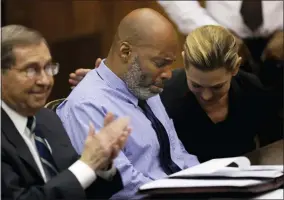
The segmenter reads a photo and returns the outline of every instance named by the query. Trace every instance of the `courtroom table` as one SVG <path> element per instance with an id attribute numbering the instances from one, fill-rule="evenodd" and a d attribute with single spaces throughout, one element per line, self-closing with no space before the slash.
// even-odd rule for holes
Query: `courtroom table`
<path id="1" fill-rule="evenodd" d="M 252 152 L 243 155 L 250 159 L 252 165 L 283 165 L 283 157 L 284 145 L 283 147 L 284 139 L 277 141 L 268 145 L 257 149 Z"/>
<path id="2" fill-rule="evenodd" d="M 252 165 L 283 165 L 283 154 L 284 148 L 283 143 L 284 145 L 284 141 L 283 139 L 272 143 L 268 145 L 257 149 L 251 152 L 243 155 L 249 159 Z M 170 195 L 148 196 L 146 193 L 145 195 L 137 194 L 136 198 L 134 199 L 150 199 L 148 200 L 157 199 L 208 199 L 208 197 L 203 197 L 199 195 L 198 197 L 189 197 L 185 195 L 180 195 L 176 194 L 174 195 Z M 217 198 L 220 199 L 228 199 L 228 197 L 224 198 L 221 197 L 223 196 L 221 196 Z M 254 199 L 253 195 L 252 197 L 249 198 L 250 199 Z M 230 197 L 230 199 L 234 199 L 234 197 Z M 243 199 L 248 199 L 247 197 Z M 259 195 L 254 195 L 257 196 Z"/>

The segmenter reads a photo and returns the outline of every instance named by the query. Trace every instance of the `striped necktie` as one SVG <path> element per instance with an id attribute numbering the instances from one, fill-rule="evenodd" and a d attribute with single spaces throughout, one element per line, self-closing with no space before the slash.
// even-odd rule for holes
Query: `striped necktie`
<path id="1" fill-rule="evenodd" d="M 32 134 L 34 134 L 35 143 L 39 154 L 42 165 L 46 174 L 48 178 L 51 178 L 57 174 L 58 174 L 58 172 L 55 164 L 50 151 L 48 147 L 47 143 L 45 139 L 41 134 L 36 132 L 35 130 L 36 124 L 36 118 L 34 117 L 28 117 L 27 127 L 29 128 Z"/>
<path id="2" fill-rule="evenodd" d="M 155 115 L 152 111 L 150 107 L 147 103 L 147 102 L 143 100 L 139 100 L 138 102 L 138 106 L 142 109 L 145 115 L 151 122 L 152 126 L 156 133 L 160 146 L 159 158 L 160 160 L 161 166 L 166 174 L 170 175 L 171 174 L 179 171 L 182 169 L 176 164 L 175 164 L 171 157 L 170 148 L 170 143 L 168 135 L 166 130 L 163 125 Z"/>

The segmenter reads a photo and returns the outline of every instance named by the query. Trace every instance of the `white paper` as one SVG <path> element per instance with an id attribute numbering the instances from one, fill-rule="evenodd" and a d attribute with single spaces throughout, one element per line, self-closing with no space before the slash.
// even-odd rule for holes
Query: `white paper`
<path id="1" fill-rule="evenodd" d="M 145 184 L 140 187 L 140 190 L 154 189 L 163 188 L 181 188 L 200 187 L 205 187 L 224 186 L 231 186 L 240 187 L 253 185 L 258 184 L 259 184 L 263 181 L 255 180 L 198 180 L 178 179 L 162 179 L 154 181 Z"/>
<path id="2" fill-rule="evenodd" d="M 283 165 L 252 165 L 247 168 L 243 168 L 244 170 L 248 170 L 261 171 L 272 170 L 276 170 L 282 172 L 284 171 L 283 169 Z"/>
<path id="3" fill-rule="evenodd" d="M 183 174 L 182 176 L 174 176 L 169 178 L 171 178 L 182 177 L 191 179 L 189 178 L 194 177 L 221 177 L 244 178 L 250 177 L 259 178 L 275 178 L 279 177 L 283 175 L 283 172 L 279 170 L 272 169 L 268 169 L 270 168 L 259 170 L 261 169 L 256 170 L 253 170 L 249 168 L 245 169 L 242 169 L 234 167 L 223 167 L 225 168 L 216 171 L 210 174 L 202 172 L 200 173 L 186 174 L 188 175 Z"/>
<path id="4" fill-rule="evenodd" d="M 171 188 L 194 187 L 202 187 L 227 186 L 238 187 L 249 186 L 262 183 L 264 180 L 258 180 L 253 178 L 275 178 L 283 175 L 283 166 L 279 165 L 271 166 L 270 165 L 264 166 L 250 166 L 250 161 L 245 157 L 234 157 L 228 158 L 214 159 L 193 167 L 178 172 L 171 175 L 167 178 L 154 181 L 145 184 L 140 187 L 140 190 L 154 189 L 163 188 Z M 208 179 L 191 179 L 189 178 L 196 176 L 209 176 L 223 176 L 227 179 L 220 179 L 216 178 Z M 233 163 L 236 163 L 238 167 L 226 167 Z M 179 177 L 189 177 L 186 179 L 179 179 Z M 243 177 L 245 179 L 235 179 L 237 178 Z"/>
<path id="5" fill-rule="evenodd" d="M 250 165 L 250 161 L 245 157 L 234 157 L 230 158 L 227 158 L 213 159 L 204 163 L 195 166 L 181 171 L 173 174 L 168 177 L 186 177 L 187 175 L 196 174 L 210 174 L 219 170 L 233 163 L 235 163 L 237 164 L 239 168 L 248 168 Z"/>

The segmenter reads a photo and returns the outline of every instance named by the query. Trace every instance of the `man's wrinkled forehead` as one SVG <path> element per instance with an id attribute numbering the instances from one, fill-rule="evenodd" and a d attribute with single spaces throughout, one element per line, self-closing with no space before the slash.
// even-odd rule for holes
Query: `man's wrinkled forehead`
<path id="1" fill-rule="evenodd" d="M 149 57 L 153 58 L 162 59 L 168 60 L 175 61 L 177 56 L 177 48 L 166 48 L 165 46 L 159 47 L 155 46 L 157 45 L 150 44 L 146 44 L 148 45 L 141 45 L 136 48 L 138 50 L 137 54 L 138 52 L 141 56 L 141 54 L 146 55 Z"/>
<path id="2" fill-rule="evenodd" d="M 43 42 L 39 44 L 20 46 L 16 46 L 13 48 L 13 52 L 15 56 L 16 60 L 16 64 L 19 63 L 23 64 L 33 62 L 37 62 L 40 64 L 44 63 L 49 60 L 51 60 L 51 55 L 47 45 Z"/>

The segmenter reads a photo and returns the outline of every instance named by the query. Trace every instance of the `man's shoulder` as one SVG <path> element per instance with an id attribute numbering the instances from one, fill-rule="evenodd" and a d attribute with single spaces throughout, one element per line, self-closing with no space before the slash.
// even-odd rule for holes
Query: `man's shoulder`
<path id="1" fill-rule="evenodd" d="M 104 87 L 101 88 L 97 86 L 92 86 L 93 88 L 87 91 L 85 88 L 75 88 L 75 90 L 57 107 L 56 112 L 57 114 L 64 123 L 68 120 L 75 116 L 84 116 L 88 115 L 93 117 L 99 120 L 103 113 L 105 113 L 109 111 L 113 112 L 117 112 L 119 106 L 118 101 L 122 103 L 122 99 L 121 95 L 117 95 L 118 92 L 111 90 L 110 88 Z M 126 102 L 126 97 L 125 100 Z"/>
<path id="2" fill-rule="evenodd" d="M 125 91 L 125 89 L 118 89 L 112 85 L 108 84 L 108 81 L 105 81 L 95 75 L 97 71 L 90 71 L 94 74 L 92 76 L 86 77 L 74 88 L 64 102 L 59 105 L 57 109 L 57 114 L 63 110 L 67 112 L 71 110 L 78 109 L 82 110 L 91 108 L 95 108 L 96 110 L 100 110 L 103 108 L 109 109 L 110 108 L 115 109 L 114 107 L 120 105 L 116 102 L 128 102 L 129 98 L 128 91 Z"/>
<path id="3" fill-rule="evenodd" d="M 103 80 L 99 79 L 94 70 L 88 73 L 92 73 L 92 76 L 85 77 L 71 92 L 68 97 L 70 99 L 75 99 L 77 100 L 89 98 L 97 98 L 102 97 L 104 93 L 107 93 L 104 91 L 109 89 L 108 84 L 107 86 Z"/>
<path id="4" fill-rule="evenodd" d="M 36 113 L 36 117 L 42 119 L 50 118 L 51 117 L 55 117 L 57 116 L 55 112 L 53 110 L 46 108 L 42 108 Z"/>
<path id="5" fill-rule="evenodd" d="M 67 99 L 69 105 L 71 103 L 72 105 L 89 102 L 94 102 L 92 103 L 99 102 L 103 102 L 110 98 L 111 98 L 115 95 L 111 95 L 116 92 L 116 90 L 108 85 L 106 81 L 102 80 L 96 72 L 96 71 L 92 70 L 92 71 L 88 73 L 86 77 L 73 89 L 66 99 Z"/>
<path id="6" fill-rule="evenodd" d="M 36 117 L 37 123 L 43 124 L 49 127 L 53 127 L 57 125 L 61 125 L 61 121 L 57 114 L 53 110 L 46 108 L 42 108 L 36 113 Z"/>
<path id="7" fill-rule="evenodd" d="M 50 109 L 45 108 L 41 108 L 36 115 L 36 119 L 37 123 L 41 127 L 43 131 L 49 131 L 47 132 L 42 132 L 49 135 L 44 135 L 49 138 L 47 139 L 52 139 L 56 138 L 56 140 L 61 140 L 59 141 L 64 142 L 69 145 L 70 142 L 68 136 L 60 118 L 59 117 L 56 113 L 56 112 Z"/>
<path id="8" fill-rule="evenodd" d="M 81 108 L 79 109 L 84 109 L 84 107 L 93 107 L 98 108 L 96 107 L 101 107 L 102 104 L 107 102 L 109 98 L 107 97 L 110 96 L 110 95 L 108 91 L 109 89 L 105 86 L 101 84 L 93 85 L 80 84 L 74 88 L 65 100 L 58 106 L 56 110 L 57 114 L 61 111 L 63 110 L 68 111 L 74 109 Z"/>

